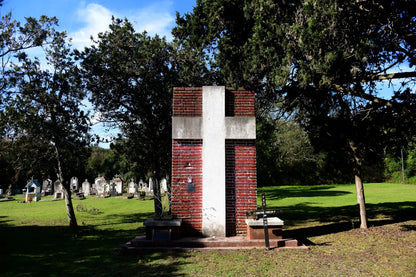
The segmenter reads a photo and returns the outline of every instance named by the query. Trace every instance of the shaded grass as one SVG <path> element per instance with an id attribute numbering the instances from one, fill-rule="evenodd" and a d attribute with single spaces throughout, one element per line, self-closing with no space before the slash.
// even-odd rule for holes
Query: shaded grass
<path id="1" fill-rule="evenodd" d="M 111 253 L 118 245 L 126 242 L 144 230 L 142 225 L 143 221 L 152 215 L 153 202 L 111 198 L 103 199 L 90 197 L 85 200 L 73 200 L 74 207 L 80 203 L 87 207 L 93 207 L 99 210 L 99 215 L 94 215 L 83 212 L 76 212 L 77 221 L 80 227 L 78 233 L 73 233 L 68 226 L 64 201 L 45 201 L 28 203 L 8 202 L 0 203 L 0 260 L 1 276 L 116 276 L 122 274 L 132 273 L 129 268 L 136 263 L 134 257 L 124 258 Z"/>
<path id="2" fill-rule="evenodd" d="M 258 188 L 259 195 L 265 191 L 268 208 L 284 208 L 284 213 L 279 215 L 285 222 L 285 236 L 299 238 L 310 245 L 310 250 L 296 250 L 268 251 L 262 250 L 216 251 L 177 253 L 155 253 L 122 256 L 113 254 L 114 249 L 144 231 L 142 222 L 152 214 L 153 202 L 113 198 L 101 199 L 89 197 L 85 200 L 73 200 L 75 208 L 79 203 L 88 208 L 96 208 L 100 212 L 96 215 L 85 212 L 76 212 L 80 232 L 72 233 L 68 227 L 64 201 L 45 201 L 34 203 L 0 202 L 0 276 L 416 276 L 416 186 L 391 184 L 369 184 L 365 186 L 367 201 L 367 210 L 372 228 L 365 230 L 358 229 L 358 209 L 356 205 L 354 185 L 339 185 L 307 187 L 276 187 Z"/>

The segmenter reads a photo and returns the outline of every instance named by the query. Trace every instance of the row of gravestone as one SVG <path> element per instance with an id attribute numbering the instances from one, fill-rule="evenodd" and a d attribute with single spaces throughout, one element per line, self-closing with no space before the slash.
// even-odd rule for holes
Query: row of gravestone
<path id="1" fill-rule="evenodd" d="M 103 177 L 97 177 L 94 183 L 90 184 L 87 179 L 80 185 L 79 185 L 77 177 L 72 177 L 70 181 L 70 187 L 72 192 L 78 193 L 83 193 L 84 196 L 92 195 L 105 196 L 115 196 L 120 195 L 124 192 L 137 196 L 143 193 L 149 197 L 153 196 L 153 181 L 151 177 L 148 184 L 140 180 L 138 184 L 136 184 L 133 179 L 129 182 L 126 189 L 123 188 L 123 181 L 120 177 L 116 176 L 111 180 L 107 180 Z M 42 187 L 42 195 L 54 195 L 55 198 L 64 198 L 63 188 L 61 182 L 58 180 L 53 183 L 51 179 L 43 180 Z M 162 179 L 161 184 L 161 194 L 167 192 L 167 183 L 166 179 Z"/>

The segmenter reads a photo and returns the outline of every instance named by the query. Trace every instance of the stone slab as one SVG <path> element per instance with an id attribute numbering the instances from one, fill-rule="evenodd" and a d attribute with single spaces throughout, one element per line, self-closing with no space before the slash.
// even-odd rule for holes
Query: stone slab
<path id="1" fill-rule="evenodd" d="M 267 220 L 269 228 L 271 226 L 282 226 L 284 225 L 284 221 L 277 217 L 268 217 Z M 247 225 L 250 226 L 259 226 L 263 227 L 263 218 L 258 218 L 260 219 L 247 219 L 245 220 Z"/>
<path id="2" fill-rule="evenodd" d="M 166 219 L 168 220 L 162 219 L 160 220 L 152 218 L 147 218 L 149 219 L 145 220 L 143 224 L 146 226 L 153 227 L 155 226 L 160 227 L 180 227 L 182 222 L 182 219 Z"/>

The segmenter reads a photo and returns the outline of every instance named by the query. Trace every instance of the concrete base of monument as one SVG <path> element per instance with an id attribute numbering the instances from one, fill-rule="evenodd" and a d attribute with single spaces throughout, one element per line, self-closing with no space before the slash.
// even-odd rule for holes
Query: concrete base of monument
<path id="1" fill-rule="evenodd" d="M 265 249 L 265 243 L 264 239 L 249 239 L 245 236 L 221 237 L 183 237 L 179 239 L 166 241 L 156 240 L 147 240 L 145 234 L 141 234 L 125 244 L 119 246 L 114 252 L 122 254 L 137 253 L 146 253 L 150 251 L 156 252 L 173 251 L 193 251 L 216 250 L 229 250 L 252 249 Z M 270 246 L 270 250 L 297 249 L 309 249 L 307 246 L 295 239 L 269 239 Z"/>
<path id="2" fill-rule="evenodd" d="M 181 236 L 180 230 L 182 219 L 159 219 L 149 218 L 142 223 L 146 228 L 146 240 L 159 241 L 163 241 L 179 239 Z"/>
<path id="3" fill-rule="evenodd" d="M 253 240 L 258 239 L 262 239 L 264 240 L 265 235 L 264 230 L 264 226 L 263 219 L 261 218 L 259 219 L 246 219 L 247 229 L 247 234 L 249 239 Z M 270 217 L 267 219 L 268 231 L 269 239 L 282 239 L 282 228 L 284 224 L 284 223 L 280 218 L 276 217 Z"/>
<path id="4" fill-rule="evenodd" d="M 145 253 L 151 251 L 157 252 L 168 251 L 191 251 L 214 250 L 264 249 L 265 245 L 263 223 L 261 218 L 261 226 L 259 220 L 251 219 L 247 220 L 248 231 L 247 236 L 217 237 L 186 237 L 185 234 L 181 234 L 180 229 L 182 223 L 182 219 L 163 219 L 161 220 L 150 218 L 144 222 L 147 232 L 136 237 L 125 244 L 119 246 L 114 252 L 122 254 L 133 253 Z M 269 228 L 269 244 L 271 250 L 288 249 L 309 249 L 304 244 L 295 239 L 282 238 L 282 228 L 283 222 L 279 219 L 269 218 L 268 222 Z"/>

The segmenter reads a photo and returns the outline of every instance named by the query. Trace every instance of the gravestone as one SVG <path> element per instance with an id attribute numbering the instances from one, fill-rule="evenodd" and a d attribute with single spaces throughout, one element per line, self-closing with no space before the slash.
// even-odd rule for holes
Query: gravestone
<path id="1" fill-rule="evenodd" d="M 70 188 L 72 192 L 77 191 L 78 191 L 79 188 L 78 179 L 77 177 L 72 177 L 70 181 Z"/>
<path id="2" fill-rule="evenodd" d="M 154 185 L 154 181 L 150 176 L 149 180 L 148 187 L 149 192 L 153 192 Z"/>
<path id="3" fill-rule="evenodd" d="M 147 184 L 141 179 L 140 178 L 138 186 L 138 190 L 142 190 L 143 188 L 147 187 Z"/>
<path id="4" fill-rule="evenodd" d="M 136 195 L 137 193 L 137 184 L 133 181 L 135 180 L 131 180 L 128 185 L 128 193 L 131 194 Z"/>
<path id="5" fill-rule="evenodd" d="M 41 186 L 39 182 L 36 179 L 32 179 L 26 186 L 26 194 L 25 201 L 27 202 L 34 201 L 36 202 L 41 200 Z"/>
<path id="6" fill-rule="evenodd" d="M 172 216 L 182 220 L 182 232 L 189 235 L 198 234 L 221 237 L 247 234 L 246 212 L 256 210 L 257 206 L 256 183 L 256 152 L 255 148 L 256 128 L 254 109 L 254 93 L 243 89 L 234 90 L 223 87 L 205 87 L 201 88 L 174 88 L 172 128 L 172 185 L 171 206 Z"/>
<path id="7" fill-rule="evenodd" d="M 141 191 L 146 193 L 144 194 L 148 197 L 153 197 L 153 182 L 152 178 L 149 178 L 149 183 L 142 182 L 142 186 L 140 190 Z"/>
<path id="8" fill-rule="evenodd" d="M 117 194 L 121 195 L 123 192 L 123 181 L 119 176 L 115 176 L 111 181 L 110 183 L 114 183 L 115 185 L 115 190 Z"/>
<path id="9" fill-rule="evenodd" d="M 109 186 L 109 190 L 108 192 L 109 196 L 117 196 L 118 194 L 116 190 L 116 184 L 112 182 L 110 182 Z"/>
<path id="10" fill-rule="evenodd" d="M 163 194 L 167 192 L 168 192 L 167 179 L 165 178 L 163 178 L 160 183 L 160 190 L 161 194 Z"/>
<path id="11" fill-rule="evenodd" d="M 85 180 L 82 184 L 82 191 L 85 196 L 87 196 L 91 194 L 91 185 L 86 178 Z"/>
<path id="12" fill-rule="evenodd" d="M 60 181 L 61 180 L 56 180 L 54 183 L 54 198 L 57 199 L 64 199 L 65 195 L 64 197 L 63 187 Z"/>
<path id="13" fill-rule="evenodd" d="M 53 186 L 52 181 L 51 179 L 47 179 L 42 182 L 42 193 L 44 196 L 49 195 L 53 195 Z"/>
<path id="14" fill-rule="evenodd" d="M 109 185 L 107 181 L 104 177 L 97 177 L 94 182 L 95 186 L 94 187 L 97 195 L 102 196 L 107 192 L 109 191 Z"/>

